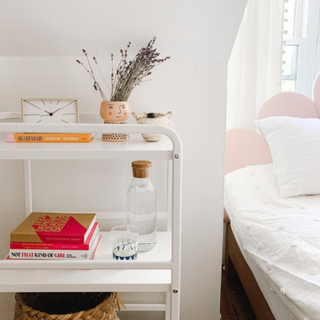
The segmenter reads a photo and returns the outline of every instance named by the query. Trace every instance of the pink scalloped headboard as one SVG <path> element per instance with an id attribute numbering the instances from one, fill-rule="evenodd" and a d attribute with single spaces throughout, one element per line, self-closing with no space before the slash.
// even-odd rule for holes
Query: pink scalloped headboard
<path id="1" fill-rule="evenodd" d="M 259 165 L 272 163 L 272 159 L 269 148 L 262 136 L 256 132 L 248 129 L 237 128 L 231 130 L 226 133 L 226 163 L 225 172 L 228 173 L 244 167 L 248 165 Z M 285 92 L 277 94 L 265 102 L 261 108 L 257 118 L 260 119 L 276 116 L 287 116 L 303 118 L 319 118 L 320 112 L 320 72 L 314 81 L 313 90 L 313 101 L 306 96 L 305 95 L 293 92 Z"/>

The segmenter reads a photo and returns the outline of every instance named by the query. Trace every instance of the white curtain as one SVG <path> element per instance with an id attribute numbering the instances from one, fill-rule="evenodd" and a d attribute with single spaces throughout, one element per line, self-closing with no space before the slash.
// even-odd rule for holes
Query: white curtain
<path id="1" fill-rule="evenodd" d="M 253 121 L 256 117 L 262 105 L 267 99 L 280 92 L 281 86 L 281 70 L 282 40 L 283 0 L 248 0 L 247 5 L 230 58 L 228 65 L 228 83 L 227 106 L 227 130 L 238 127 L 243 128 L 254 129 Z"/>

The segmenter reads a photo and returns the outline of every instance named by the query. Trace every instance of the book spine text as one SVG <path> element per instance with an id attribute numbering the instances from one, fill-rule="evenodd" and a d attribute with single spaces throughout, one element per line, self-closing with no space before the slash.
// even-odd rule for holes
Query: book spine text
<path id="1" fill-rule="evenodd" d="M 90 251 L 84 253 L 81 251 L 68 252 L 46 251 L 40 251 L 42 250 L 34 251 L 30 250 L 22 251 L 14 250 L 10 250 L 9 255 L 10 259 L 69 259 L 86 260 L 91 258 L 92 252 Z"/>
<path id="2" fill-rule="evenodd" d="M 7 142 L 12 143 L 53 143 L 57 142 L 61 143 L 66 142 L 90 142 L 93 138 L 91 134 L 85 134 L 51 133 L 14 133 L 12 134 L 7 134 Z"/>

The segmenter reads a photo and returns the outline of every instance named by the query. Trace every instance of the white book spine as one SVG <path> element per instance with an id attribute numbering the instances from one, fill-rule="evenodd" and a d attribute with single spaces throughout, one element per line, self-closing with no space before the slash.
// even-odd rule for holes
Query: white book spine
<path id="1" fill-rule="evenodd" d="M 86 260 L 91 258 L 92 252 L 93 251 L 89 251 L 69 250 L 53 250 L 55 251 L 47 250 L 26 250 L 10 249 L 9 256 L 10 259 L 42 259 L 40 260 L 47 259 L 53 260 L 55 259 L 60 260 L 58 259 Z"/>

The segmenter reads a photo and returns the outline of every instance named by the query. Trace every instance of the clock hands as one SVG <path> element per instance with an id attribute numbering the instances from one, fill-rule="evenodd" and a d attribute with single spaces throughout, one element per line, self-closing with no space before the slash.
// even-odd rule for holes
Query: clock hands
<path id="1" fill-rule="evenodd" d="M 54 114 L 60 110 L 63 109 L 71 104 L 75 102 L 76 101 L 72 101 L 70 102 L 66 105 L 62 107 L 59 108 L 53 112 L 49 112 L 46 110 L 43 111 L 47 112 L 50 116 L 54 116 L 52 115 Z M 58 104 L 60 101 L 60 100 L 56 103 Z"/>
<path id="2" fill-rule="evenodd" d="M 61 109 L 63 108 L 59 108 L 52 113 L 53 114 L 60 110 Z"/>
<path id="3" fill-rule="evenodd" d="M 49 114 L 51 115 L 52 113 L 52 115 L 62 109 L 66 107 L 72 103 L 74 102 L 71 102 L 63 107 L 59 108 L 53 112 Z M 45 109 L 45 111 L 46 111 L 46 110 Z"/>
<path id="4" fill-rule="evenodd" d="M 48 114 L 45 115 L 39 115 L 43 117 L 44 116 L 54 116 L 52 115 L 61 109 L 62 108 L 59 108 L 53 112 L 50 112 L 46 110 L 42 110 Z"/>
<path id="5" fill-rule="evenodd" d="M 46 110 L 42 110 L 48 114 L 42 115 L 40 115 L 40 117 L 47 116 L 52 116 L 53 114 L 53 113 Z"/>

